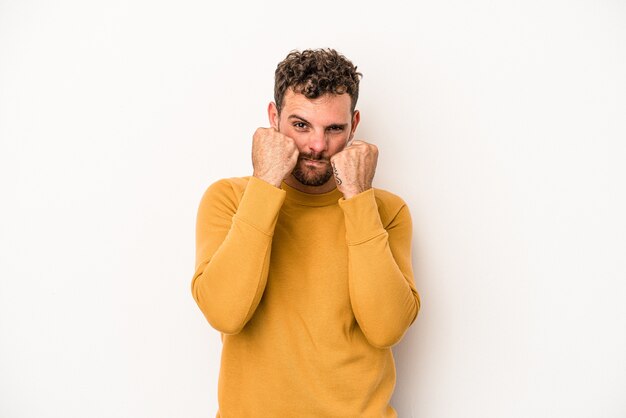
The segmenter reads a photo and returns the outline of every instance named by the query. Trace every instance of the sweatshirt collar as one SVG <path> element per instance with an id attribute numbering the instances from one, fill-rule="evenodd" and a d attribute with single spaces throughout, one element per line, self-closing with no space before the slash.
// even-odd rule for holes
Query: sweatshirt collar
<path id="1" fill-rule="evenodd" d="M 338 200 L 342 198 L 343 194 L 336 188 L 327 193 L 319 194 L 311 194 L 302 192 L 288 185 L 283 180 L 281 188 L 286 191 L 286 199 L 298 204 L 306 206 L 327 206 L 337 204 Z"/>

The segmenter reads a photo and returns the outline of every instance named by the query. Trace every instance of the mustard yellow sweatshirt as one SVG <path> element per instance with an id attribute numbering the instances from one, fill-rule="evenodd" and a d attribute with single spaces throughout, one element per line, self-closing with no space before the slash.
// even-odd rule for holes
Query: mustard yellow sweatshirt
<path id="1" fill-rule="evenodd" d="M 346 201 L 337 189 L 325 194 L 313 195 L 300 192 L 283 183 L 281 190 L 255 177 L 222 179 L 210 186 L 202 197 L 197 216 L 196 245 L 196 268 L 192 283 L 192 295 L 211 326 L 222 333 L 223 346 L 218 389 L 219 410 L 217 418 L 397 417 L 389 402 L 395 383 L 395 370 L 391 346 L 400 340 L 417 315 L 421 302 L 413 280 L 411 258 L 412 225 L 408 208 L 400 198 L 384 190 L 370 189 Z"/>

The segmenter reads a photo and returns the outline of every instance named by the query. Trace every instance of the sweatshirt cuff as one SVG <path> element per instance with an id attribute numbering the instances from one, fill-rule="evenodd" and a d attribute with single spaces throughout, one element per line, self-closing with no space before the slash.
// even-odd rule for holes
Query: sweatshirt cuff
<path id="1" fill-rule="evenodd" d="M 234 217 L 252 226 L 256 229 L 269 236 L 273 235 L 274 230 L 280 210 L 286 197 L 286 192 L 264 181 L 252 176 L 249 180 L 236 213 Z"/>
<path id="2" fill-rule="evenodd" d="M 374 189 L 371 188 L 349 199 L 339 199 L 338 203 L 344 213 L 346 232 L 346 240 L 349 245 L 359 244 L 369 240 L 383 233 L 386 233 L 381 221 L 375 197 Z"/>

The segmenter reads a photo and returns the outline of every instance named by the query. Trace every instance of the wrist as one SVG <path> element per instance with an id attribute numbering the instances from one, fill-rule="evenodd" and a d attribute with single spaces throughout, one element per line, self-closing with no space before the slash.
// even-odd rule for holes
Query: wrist
<path id="1" fill-rule="evenodd" d="M 372 188 L 371 185 L 370 187 L 356 188 L 354 188 L 346 190 L 340 190 L 343 194 L 346 200 L 354 197 Z"/>
<path id="2" fill-rule="evenodd" d="M 282 183 L 282 179 L 278 179 L 265 175 L 259 174 L 255 172 L 254 171 L 253 176 L 278 188 L 280 188 L 280 187 Z"/>

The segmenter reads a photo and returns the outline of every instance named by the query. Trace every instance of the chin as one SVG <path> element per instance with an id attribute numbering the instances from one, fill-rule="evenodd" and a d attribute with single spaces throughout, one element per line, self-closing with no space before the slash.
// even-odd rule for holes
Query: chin
<path id="1" fill-rule="evenodd" d="M 293 176 L 297 181 L 306 186 L 313 187 L 317 187 L 325 185 L 332 177 L 332 171 L 328 169 L 322 172 L 311 170 L 305 168 L 297 167 L 292 173 Z"/>

